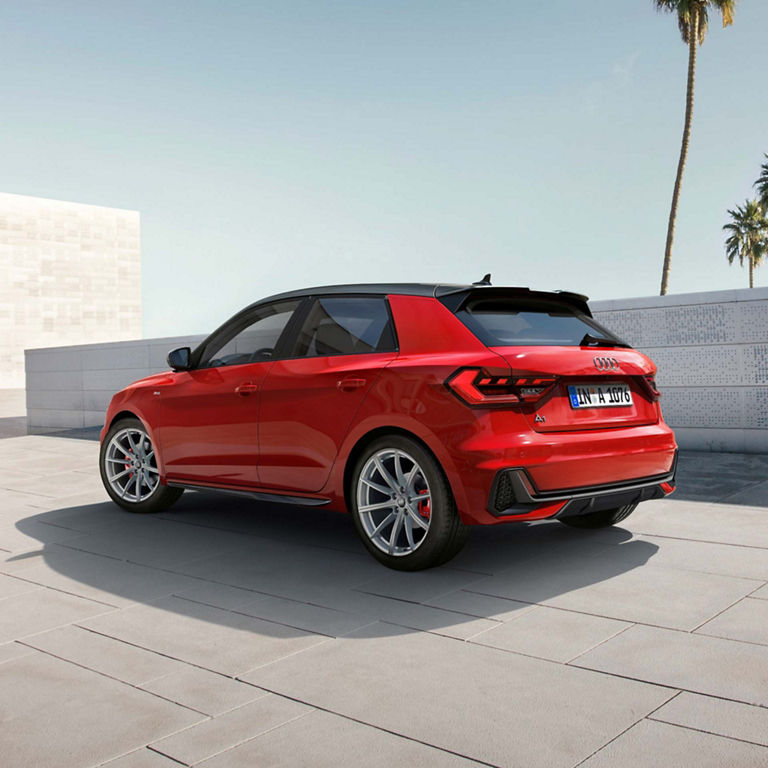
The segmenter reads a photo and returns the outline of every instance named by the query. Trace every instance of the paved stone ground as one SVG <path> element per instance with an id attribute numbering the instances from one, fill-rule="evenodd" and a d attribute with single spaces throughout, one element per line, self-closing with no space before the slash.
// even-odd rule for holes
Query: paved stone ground
<path id="1" fill-rule="evenodd" d="M 21 436 L 0 440 L 0 763 L 5 768 L 96 766 L 160 768 L 176 765 L 233 766 L 589 766 L 768 766 L 768 456 L 683 454 L 680 491 L 673 499 L 646 503 L 619 528 L 598 532 L 575 531 L 554 522 L 475 529 L 465 551 L 446 567 L 416 574 L 390 573 L 365 554 L 346 515 L 259 504 L 233 497 L 188 492 L 172 510 L 160 516 L 131 516 L 107 501 L 96 472 L 97 442 L 69 437 Z"/>

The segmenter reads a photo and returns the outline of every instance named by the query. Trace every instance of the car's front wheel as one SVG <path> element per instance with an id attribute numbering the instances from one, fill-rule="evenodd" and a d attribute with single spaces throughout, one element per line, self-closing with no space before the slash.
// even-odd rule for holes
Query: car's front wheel
<path id="1" fill-rule="evenodd" d="M 144 513 L 157 512 L 168 508 L 182 495 L 183 489 L 169 487 L 161 483 L 155 450 L 143 424 L 137 418 L 124 418 L 113 424 L 101 445 L 100 458 L 100 473 L 105 489 L 114 502 L 128 511 Z"/>
<path id="2" fill-rule="evenodd" d="M 560 522 L 571 527 L 586 529 L 594 529 L 612 526 L 626 519 L 636 508 L 638 504 L 635 503 L 612 509 L 605 510 L 569 517 L 560 518 Z"/>
<path id="3" fill-rule="evenodd" d="M 359 457 L 353 470 L 349 495 L 356 529 L 367 549 L 380 562 L 393 569 L 410 571 L 424 569 L 446 562 L 459 552 L 466 540 L 469 528 L 461 522 L 447 478 L 436 459 L 416 441 L 401 435 L 387 435 L 373 441 Z"/>

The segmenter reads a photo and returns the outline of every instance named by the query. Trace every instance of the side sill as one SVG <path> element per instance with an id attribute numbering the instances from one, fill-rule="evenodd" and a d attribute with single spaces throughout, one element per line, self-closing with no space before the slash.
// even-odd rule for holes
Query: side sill
<path id="1" fill-rule="evenodd" d="M 219 486 L 173 481 L 167 481 L 167 486 L 193 490 L 207 490 L 220 492 L 232 495 L 248 497 L 254 500 L 311 507 L 324 506 L 330 503 L 330 499 L 325 498 L 285 495 L 238 489 L 232 489 Z"/>

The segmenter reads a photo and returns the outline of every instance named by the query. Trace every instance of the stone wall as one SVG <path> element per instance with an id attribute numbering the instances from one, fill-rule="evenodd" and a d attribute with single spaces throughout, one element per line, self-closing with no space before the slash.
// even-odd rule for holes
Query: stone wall
<path id="1" fill-rule="evenodd" d="M 24 386 L 24 348 L 64 344 L 78 344 L 136 338 L 142 334 L 140 229 L 139 212 L 11 194 L 0 193 L 0 368 L 0 388 L 19 388 Z"/>

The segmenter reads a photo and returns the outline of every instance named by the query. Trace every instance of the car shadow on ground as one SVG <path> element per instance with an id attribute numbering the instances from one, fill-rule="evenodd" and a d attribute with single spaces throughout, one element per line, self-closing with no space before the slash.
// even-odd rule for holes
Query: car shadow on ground
<path id="1" fill-rule="evenodd" d="M 611 579 L 645 565 L 658 549 L 654 543 L 635 539 L 622 527 L 594 531 L 574 530 L 556 522 L 475 527 L 464 550 L 446 566 L 416 573 L 390 571 L 379 564 L 363 549 L 348 515 L 324 510 L 260 503 L 239 497 L 203 492 L 187 492 L 169 512 L 151 516 L 126 513 L 108 501 L 55 509 L 19 520 L 17 529 L 40 540 L 41 524 L 48 536 L 39 551 L 8 558 L 15 576 L 120 608 L 130 602 L 148 607 L 138 639 L 127 629 L 129 641 L 138 641 L 172 615 L 282 638 L 286 630 L 339 636 L 379 620 L 393 626 L 381 627 L 384 634 L 425 630 L 465 639 L 493 625 L 483 619 L 502 616 L 506 620 L 536 604 Z"/>

